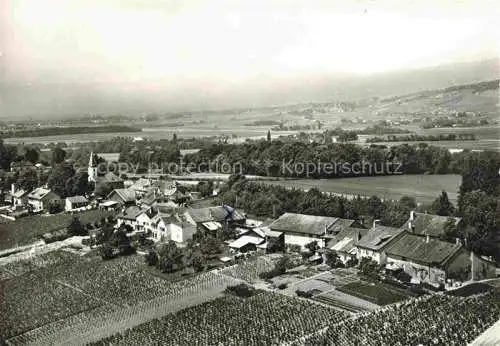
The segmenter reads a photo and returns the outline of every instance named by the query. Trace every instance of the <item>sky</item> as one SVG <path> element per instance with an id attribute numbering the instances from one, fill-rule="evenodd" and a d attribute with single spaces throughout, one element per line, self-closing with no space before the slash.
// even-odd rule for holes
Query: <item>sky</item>
<path id="1" fill-rule="evenodd" d="M 276 0 L 0 0 L 0 80 L 3 84 L 35 88 L 43 92 L 46 85 L 86 87 L 96 93 L 135 93 L 161 95 L 177 90 L 198 90 L 200 84 L 204 92 L 219 94 L 238 87 L 251 85 L 256 88 L 264 82 L 283 81 L 310 75 L 361 76 L 412 68 L 498 57 L 500 31 L 498 23 L 500 12 L 498 1 L 478 0 L 387 1 L 327 0 L 292 1 Z M 10 100 L 3 97 L 3 106 Z"/>

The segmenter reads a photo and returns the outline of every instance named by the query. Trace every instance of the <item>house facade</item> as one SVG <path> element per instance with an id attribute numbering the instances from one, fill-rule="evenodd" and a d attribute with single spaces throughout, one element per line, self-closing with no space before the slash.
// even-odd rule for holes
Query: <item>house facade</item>
<path id="1" fill-rule="evenodd" d="M 400 268 L 411 277 L 412 281 L 417 283 L 424 282 L 435 285 L 444 284 L 449 279 L 460 281 L 477 280 L 496 277 L 496 267 L 493 263 L 478 256 L 464 248 L 459 242 L 452 243 L 428 236 L 422 236 L 405 232 L 405 234 L 390 244 L 386 249 L 387 257 L 387 264 L 392 268 Z"/>
<path id="2" fill-rule="evenodd" d="M 48 210 L 49 206 L 54 203 L 61 203 L 61 199 L 60 196 L 50 190 L 42 188 L 37 188 L 28 194 L 28 206 L 32 208 L 33 212 L 39 212 L 43 211 Z"/>
<path id="3" fill-rule="evenodd" d="M 397 228 L 382 226 L 378 225 L 374 225 L 360 240 L 356 242 L 356 256 L 359 261 L 364 257 L 369 258 L 379 264 L 385 264 L 387 260 L 387 255 L 385 249 L 394 241 L 403 235 L 404 230 Z"/>
<path id="4" fill-rule="evenodd" d="M 67 197 L 65 200 L 65 210 L 67 211 L 71 211 L 76 209 L 83 208 L 89 205 L 89 201 L 83 196 L 73 196 L 71 197 Z"/>

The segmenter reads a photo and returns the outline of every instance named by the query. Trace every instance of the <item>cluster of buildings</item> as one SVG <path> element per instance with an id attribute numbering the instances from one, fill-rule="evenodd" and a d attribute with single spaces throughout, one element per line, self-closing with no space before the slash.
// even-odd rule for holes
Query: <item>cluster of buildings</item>
<path id="1" fill-rule="evenodd" d="M 189 241 L 195 234 L 214 235 L 230 228 L 234 236 L 226 242 L 227 247 L 236 255 L 252 251 L 262 251 L 266 252 L 286 249 L 305 250 L 311 242 L 316 242 L 318 250 L 312 257 L 316 260 L 330 251 L 335 252 L 343 263 L 368 258 L 390 271 L 404 271 L 414 282 L 427 282 L 433 284 L 442 284 L 451 279 L 462 281 L 496 277 L 496 267 L 493 261 L 475 254 L 464 247 L 459 239 L 453 242 L 445 241 L 446 228 L 451 221 L 455 227 L 461 227 L 462 219 L 422 213 L 411 212 L 407 221 L 399 227 L 388 227 L 378 224 L 377 220 L 369 227 L 349 219 L 291 213 L 285 213 L 275 220 L 260 221 L 247 219 L 244 213 L 227 205 L 198 208 L 185 207 L 185 202 L 201 197 L 195 192 L 179 188 L 178 182 L 158 179 L 141 178 L 135 181 L 124 181 L 112 173 L 99 175 L 96 168 L 97 164 L 91 155 L 88 168 L 89 180 L 97 184 L 108 184 L 112 189 L 105 199 L 91 202 L 84 196 L 74 196 L 63 199 L 51 190 L 44 188 L 37 188 L 32 191 L 16 190 L 13 185 L 11 193 L 13 208 L 28 208 L 35 212 L 45 212 L 51 204 L 61 203 L 66 211 L 71 211 L 94 207 L 119 210 L 116 227 L 128 226 L 134 234 L 143 233 L 156 242 L 172 240 L 181 246 Z"/>
<path id="2" fill-rule="evenodd" d="M 167 206 L 173 208 L 188 201 L 201 199 L 201 194 L 196 191 L 190 191 L 199 181 L 190 181 L 184 182 L 189 186 L 184 186 L 183 181 L 178 181 L 143 178 L 136 180 L 124 180 L 111 171 L 100 173 L 98 167 L 97 156 L 91 153 L 88 168 L 88 181 L 94 184 L 96 190 L 111 191 L 103 198 L 96 198 L 93 193 L 86 196 L 79 195 L 63 198 L 46 186 L 38 187 L 31 191 L 27 191 L 12 184 L 11 189 L 5 196 L 5 202 L 12 205 L 11 212 L 13 216 L 24 215 L 23 212 L 39 213 L 48 212 L 52 205 L 58 205 L 58 210 L 63 210 L 68 212 L 77 211 L 100 207 L 100 208 L 117 210 L 136 205 L 146 208 L 158 205 Z M 114 162 L 118 160 L 119 153 L 106 153 L 97 155 L 106 162 Z"/>
<path id="3" fill-rule="evenodd" d="M 490 259 L 478 256 L 464 247 L 458 238 L 453 243 L 443 240 L 450 217 L 412 212 L 404 225 L 398 228 L 379 225 L 376 219 L 369 229 L 359 226 L 355 221 L 337 218 L 286 213 L 269 225 L 270 230 L 283 232 L 285 245 L 296 245 L 302 248 L 312 241 L 316 241 L 321 253 L 333 250 L 344 264 L 354 259 L 359 261 L 363 258 L 368 258 L 385 267 L 387 271 L 403 271 L 410 276 L 413 282 L 425 282 L 436 285 L 443 284 L 450 279 L 462 281 L 496 277 L 496 267 L 494 262 Z M 463 220 L 453 217 L 454 226 L 459 227 Z"/>

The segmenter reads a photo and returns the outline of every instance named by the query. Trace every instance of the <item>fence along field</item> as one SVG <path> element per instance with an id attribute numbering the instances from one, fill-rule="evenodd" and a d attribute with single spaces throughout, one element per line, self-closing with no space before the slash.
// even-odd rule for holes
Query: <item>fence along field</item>
<path id="1" fill-rule="evenodd" d="M 238 277 L 255 278 L 275 260 L 266 257 L 253 260 L 256 266 L 234 266 L 227 269 L 227 275 L 219 271 L 206 272 L 185 280 L 173 282 L 158 277 L 146 271 L 143 256 L 120 257 L 109 261 L 103 261 L 98 257 L 83 257 L 60 250 L 38 256 L 30 260 L 20 261 L 0 267 L 2 291 L 10 303 L 2 308 L 2 325 L 7 327 L 0 329 L 0 339 L 7 339 L 10 345 L 49 344 L 84 344 L 90 340 L 98 340 L 176 311 L 219 297 L 227 286 L 242 282 Z M 71 303 L 65 305 L 66 299 Z"/>

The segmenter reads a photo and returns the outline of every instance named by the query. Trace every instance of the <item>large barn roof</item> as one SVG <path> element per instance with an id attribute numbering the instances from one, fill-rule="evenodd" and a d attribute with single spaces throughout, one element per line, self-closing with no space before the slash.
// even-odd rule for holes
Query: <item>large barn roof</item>
<path id="1" fill-rule="evenodd" d="M 280 217 L 269 225 L 269 228 L 276 231 L 299 233 L 305 234 L 320 235 L 324 234 L 327 232 L 339 232 L 344 228 L 350 226 L 355 220 L 342 219 L 333 217 L 320 216 L 303 214 L 289 213 L 285 213 Z"/>

